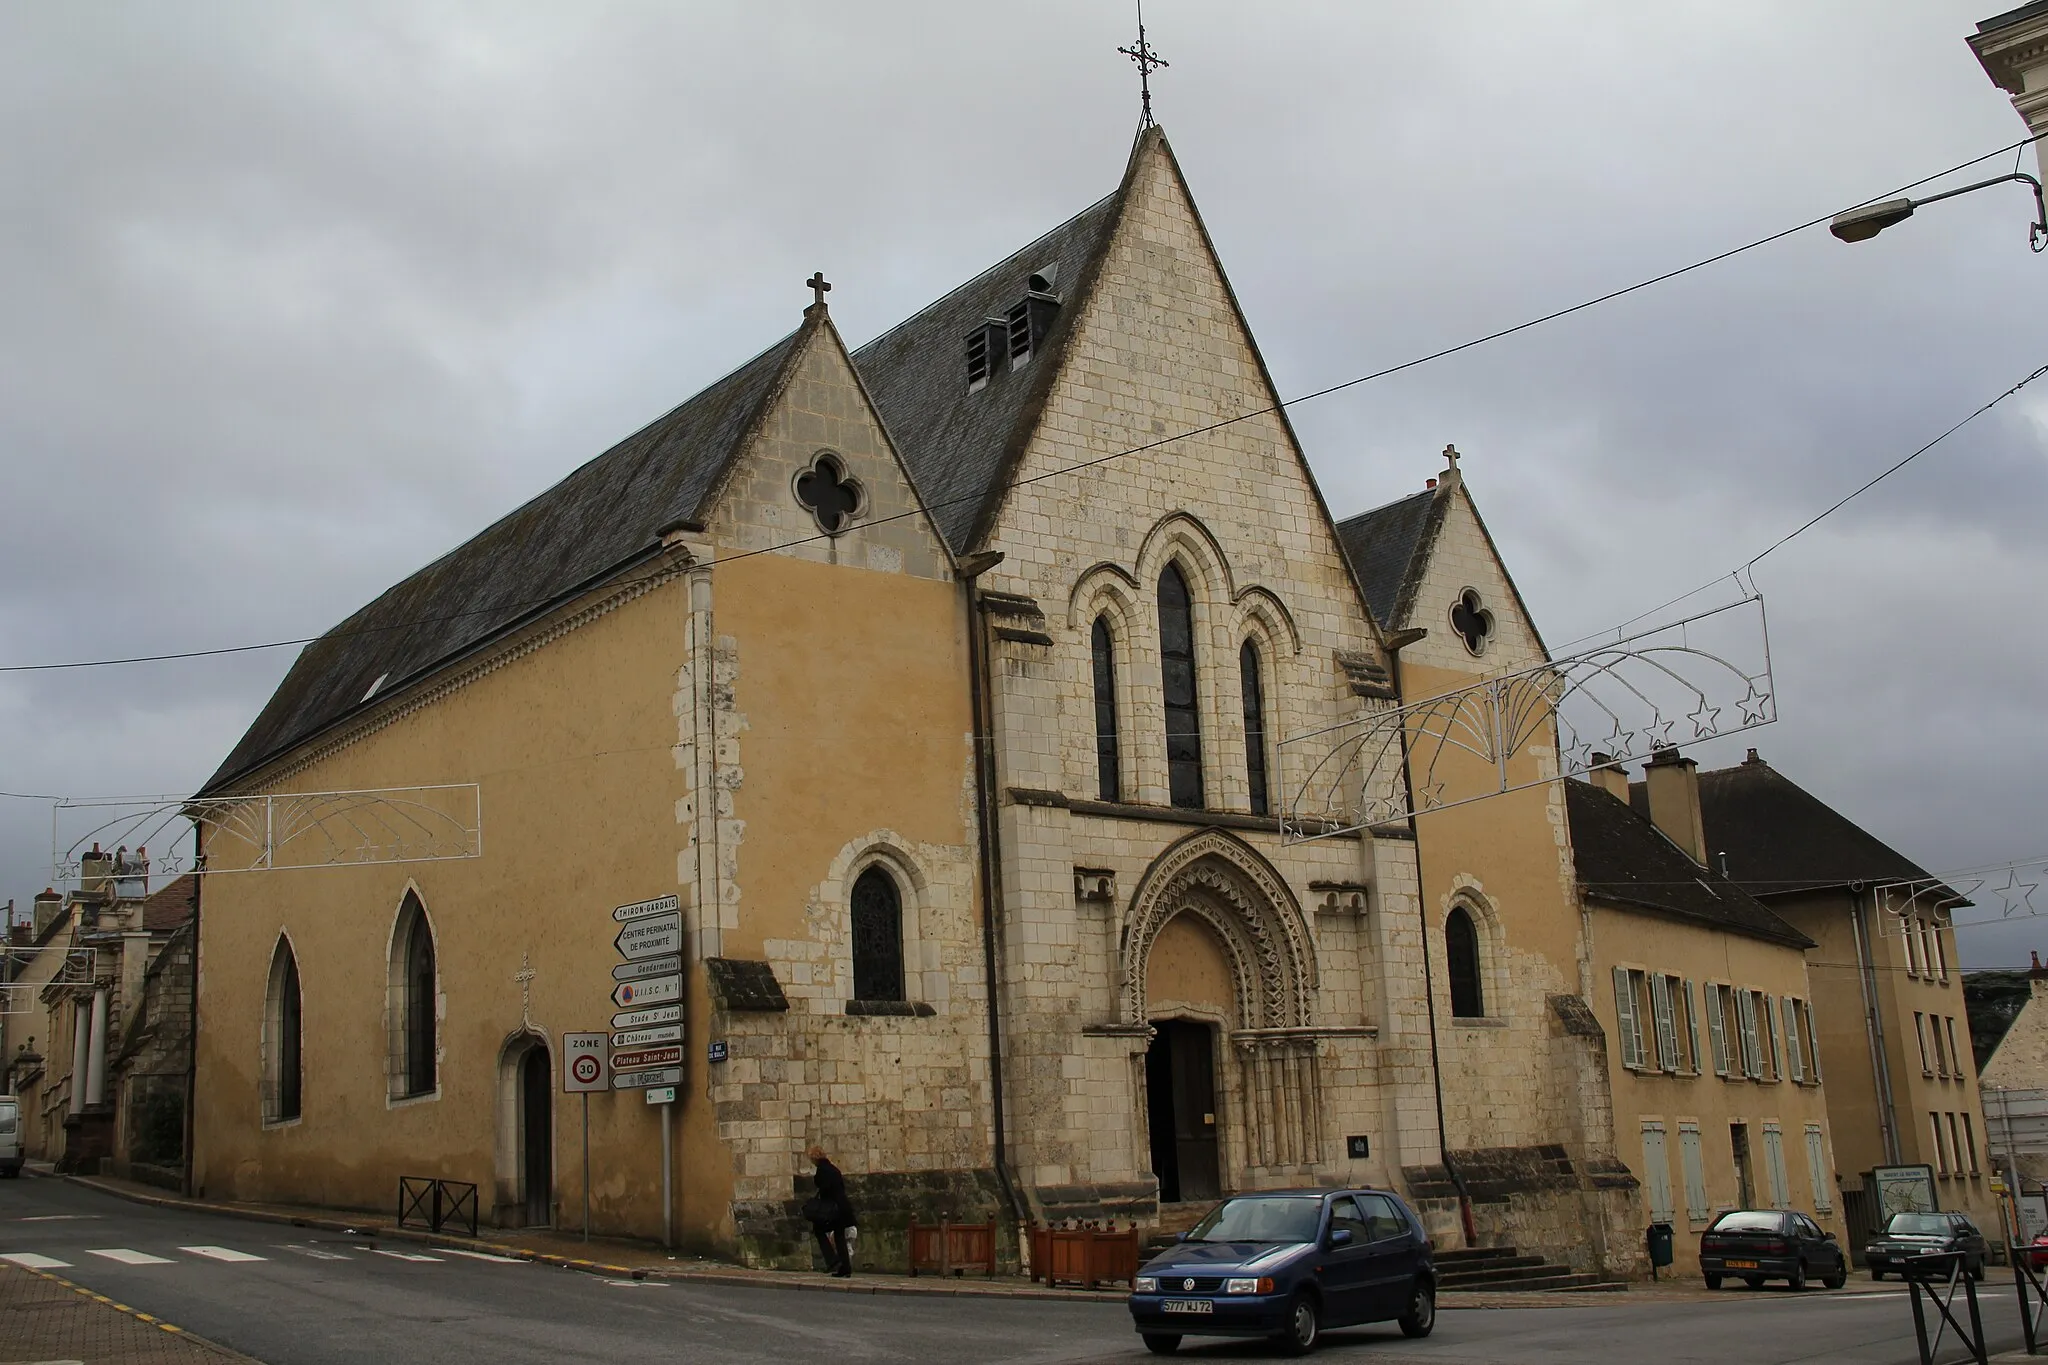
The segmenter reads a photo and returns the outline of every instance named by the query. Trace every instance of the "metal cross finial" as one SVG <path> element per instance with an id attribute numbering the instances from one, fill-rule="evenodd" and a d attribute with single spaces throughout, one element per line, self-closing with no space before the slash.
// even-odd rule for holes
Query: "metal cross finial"
<path id="1" fill-rule="evenodd" d="M 1138 39 L 1135 47 L 1118 47 L 1118 51 L 1136 63 L 1141 73 L 1141 94 L 1142 102 L 1141 129 L 1154 126 L 1149 89 L 1149 75 L 1155 69 L 1169 67 L 1169 63 L 1157 57 L 1147 41 L 1142 16 L 1142 0 L 1137 5 L 1138 18 Z"/>
<path id="2" fill-rule="evenodd" d="M 832 285 L 824 279 L 821 271 L 816 271 L 810 279 L 804 283 L 814 291 L 815 305 L 822 306 L 825 302 L 824 294 L 831 290 Z"/>

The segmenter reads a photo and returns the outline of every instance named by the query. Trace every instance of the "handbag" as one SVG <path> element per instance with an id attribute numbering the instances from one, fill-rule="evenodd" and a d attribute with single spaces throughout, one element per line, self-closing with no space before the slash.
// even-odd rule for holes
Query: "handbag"
<path id="1" fill-rule="evenodd" d="M 828 1202 L 821 1197 L 814 1195 L 803 1203 L 800 1209 L 800 1214 L 806 1221 L 817 1224 L 827 1221 L 833 1212 Z"/>

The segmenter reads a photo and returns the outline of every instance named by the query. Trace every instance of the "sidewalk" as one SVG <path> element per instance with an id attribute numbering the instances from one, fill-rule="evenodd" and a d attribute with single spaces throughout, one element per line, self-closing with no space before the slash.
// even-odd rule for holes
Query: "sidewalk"
<path id="1" fill-rule="evenodd" d="M 971 1297 L 1122 1303 L 1127 1295 L 1123 1289 L 1052 1289 L 1019 1276 L 941 1278 L 883 1273 L 858 1273 L 851 1279 L 835 1279 L 821 1272 L 754 1269 L 690 1256 L 672 1255 L 643 1243 L 601 1238 L 586 1243 L 574 1235 L 548 1230 L 492 1230 L 490 1237 L 472 1238 L 398 1228 L 390 1215 L 323 1210 L 292 1206 L 191 1200 L 146 1185 L 104 1176 L 70 1176 L 72 1182 L 139 1203 L 255 1219 L 376 1239 L 399 1240 L 506 1255 L 617 1278 L 652 1279 L 853 1294 Z M 1439 1309 L 1557 1307 L 1614 1299 L 1612 1288 L 1594 1298 L 1578 1291 L 1446 1292 L 1439 1299 Z M 1669 1285 L 1671 1298 L 1706 1292 Z M 1652 1286 L 1632 1285 L 1630 1299 Z"/>
<path id="2" fill-rule="evenodd" d="M 249 1357 L 224 1349 L 160 1320 L 83 1289 L 53 1274 L 0 1264 L 0 1365 L 10 1362 L 43 1362 L 60 1365 L 259 1365 Z"/>

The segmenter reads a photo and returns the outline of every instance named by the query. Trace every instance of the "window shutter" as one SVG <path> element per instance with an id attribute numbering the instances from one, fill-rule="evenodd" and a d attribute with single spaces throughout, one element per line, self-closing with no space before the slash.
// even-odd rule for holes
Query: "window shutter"
<path id="1" fill-rule="evenodd" d="M 1651 1221 L 1667 1223 L 1672 1222 L 1673 1212 L 1665 1134 L 1662 1123 L 1644 1122 L 1642 1132 L 1644 1159 L 1644 1188 Z"/>
<path id="2" fill-rule="evenodd" d="M 1716 1075 L 1726 1077 L 1731 1070 L 1724 1008 L 1725 986 L 1710 982 L 1704 987 L 1708 1008 L 1708 1029 L 1713 1058 L 1713 1068 Z"/>
<path id="3" fill-rule="evenodd" d="M 1691 1074 L 1698 1075 L 1702 1071 L 1698 1020 L 1697 999 L 1693 980 L 1688 979 L 1683 981 L 1683 997 L 1686 1020 Z"/>
<path id="4" fill-rule="evenodd" d="M 1820 1085 L 1823 1081 L 1818 1046 L 1818 1040 L 1813 1021 L 1812 1005 L 1810 1000 L 1801 1000 L 1800 1005 L 1803 1013 L 1804 1035 L 1808 1044 L 1808 1051 L 1810 1078 L 1813 1083 Z"/>
<path id="5" fill-rule="evenodd" d="M 1791 1080 L 1802 1083 L 1806 1080 L 1802 1043 L 1797 1014 L 1797 1001 L 1790 995 L 1781 998 L 1781 1007 L 1785 1049 Z"/>
<path id="6" fill-rule="evenodd" d="M 1776 1124 L 1766 1124 L 1764 1128 L 1764 1138 L 1767 1173 L 1770 1183 L 1774 1207 L 1784 1208 L 1790 1203 L 1789 1185 L 1784 1158 L 1782 1134 Z"/>
<path id="7" fill-rule="evenodd" d="M 1633 982 L 1633 973 L 1626 968 L 1616 967 L 1613 972 L 1615 986 L 1618 1040 L 1624 1066 L 1631 1068 L 1641 1068 L 1643 1064 L 1641 1023 Z"/>
<path id="8" fill-rule="evenodd" d="M 1705 1222 L 1712 1214 L 1704 1176 L 1701 1137 L 1697 1124 L 1680 1123 L 1679 1136 L 1688 1215 L 1692 1222 Z"/>
<path id="9" fill-rule="evenodd" d="M 1650 996 L 1655 1029 L 1659 1068 L 1667 1073 L 1679 1070 L 1676 1025 L 1668 977 L 1661 974 L 1654 974 L 1649 977 Z"/>
<path id="10" fill-rule="evenodd" d="M 1817 1212 L 1831 1211 L 1832 1175 L 1826 1159 L 1823 1133 L 1819 1124 L 1810 1123 L 1805 1126 L 1805 1138 L 1814 1205 Z"/>
<path id="11" fill-rule="evenodd" d="M 1760 1079 L 1762 1072 L 1761 1055 L 1758 1036 L 1758 1025 L 1755 993 L 1747 988 L 1737 988 L 1736 993 L 1738 1023 L 1744 1076 L 1750 1079 Z"/>

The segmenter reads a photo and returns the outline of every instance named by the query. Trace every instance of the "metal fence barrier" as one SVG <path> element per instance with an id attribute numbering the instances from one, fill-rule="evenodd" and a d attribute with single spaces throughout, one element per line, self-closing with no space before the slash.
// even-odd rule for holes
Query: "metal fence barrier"
<path id="1" fill-rule="evenodd" d="M 401 1177 L 399 1184 L 398 1223 L 399 1227 L 422 1226 L 437 1234 L 451 1225 L 466 1226 L 467 1236 L 476 1237 L 478 1228 L 477 1185 L 470 1183 L 420 1177 Z"/>
<path id="2" fill-rule="evenodd" d="M 1937 1252 L 1903 1258 L 1894 1262 L 1908 1286 L 1921 1365 L 1936 1365 L 1935 1358 L 1951 1328 L 1957 1343 L 1970 1351 L 1969 1359 L 1979 1365 L 1988 1365 L 1986 1343 L 1974 1280 L 1966 1272 L 1963 1252 Z M 1955 1315 L 1954 1302 L 1959 1288 L 1966 1298 L 1967 1326 Z M 1923 1298 L 1937 1310 L 1940 1319 L 1930 1340 L 1928 1315 L 1923 1306 Z"/>
<path id="3" fill-rule="evenodd" d="M 2043 1331 L 2044 1316 L 2048 1316 L 2048 1288 L 2044 1285 L 2039 1268 L 2032 1263 L 2032 1247 L 2014 1243 L 2009 1249 L 2019 1303 L 2022 1328 L 2027 1355 L 2040 1354 L 2048 1339 L 2048 1334 Z"/>

